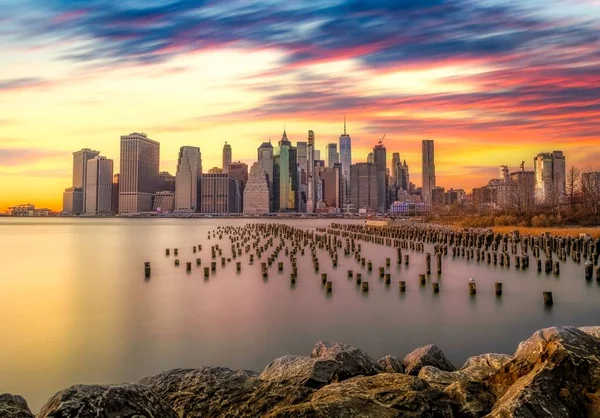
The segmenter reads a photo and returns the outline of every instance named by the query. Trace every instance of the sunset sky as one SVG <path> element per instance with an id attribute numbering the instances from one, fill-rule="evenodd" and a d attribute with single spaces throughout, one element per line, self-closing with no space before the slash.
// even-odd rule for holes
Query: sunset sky
<path id="1" fill-rule="evenodd" d="M 361 162 L 383 133 L 389 157 L 397 151 L 409 165 L 412 182 L 421 185 L 421 139 L 435 139 L 437 185 L 469 189 L 497 176 L 497 165 L 506 164 L 515 170 L 523 160 L 531 170 L 535 153 L 563 149 L 568 165 L 600 168 L 600 0 L 286 0 L 0 0 L 0 212 L 12 205 L 29 202 L 60 211 L 64 189 L 71 186 L 72 152 L 85 147 L 95 149 L 113 160 L 118 173 L 120 135 L 141 131 L 161 143 L 161 169 L 174 173 L 179 146 L 200 146 L 205 169 L 221 164 L 221 151 L 225 140 L 233 146 L 233 159 L 252 163 L 262 140 L 279 141 L 285 124 L 291 142 L 306 139 L 307 130 L 313 129 L 323 156 L 327 142 L 336 142 L 343 129 L 343 114 L 348 116 L 348 132 L 353 138 L 353 162 Z"/>

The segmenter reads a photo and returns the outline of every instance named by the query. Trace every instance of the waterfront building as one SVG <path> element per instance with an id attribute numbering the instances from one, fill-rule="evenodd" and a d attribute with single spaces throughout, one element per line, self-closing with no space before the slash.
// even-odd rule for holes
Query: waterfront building
<path id="1" fill-rule="evenodd" d="M 84 211 L 84 197 L 83 188 L 79 188 L 71 187 L 72 188 L 67 188 L 63 194 L 63 212 L 66 213 L 76 215 L 82 214 Z"/>
<path id="2" fill-rule="evenodd" d="M 308 213 L 315 213 L 316 197 L 315 166 L 315 135 L 313 131 L 309 129 L 308 133 L 307 144 L 307 205 L 306 203 Z"/>
<path id="3" fill-rule="evenodd" d="M 391 204 L 390 212 L 394 214 L 408 217 L 415 216 L 422 216 L 427 215 L 430 211 L 430 207 L 428 204 L 417 202 L 402 202 L 398 201 Z"/>
<path id="4" fill-rule="evenodd" d="M 387 199 L 388 180 L 387 169 L 387 162 L 386 149 L 381 140 L 373 149 L 374 163 L 377 168 L 377 175 L 378 201 L 377 208 L 378 212 L 382 213 L 386 212 L 388 208 Z"/>
<path id="5" fill-rule="evenodd" d="M 258 151 L 258 157 L 257 161 L 261 163 L 263 169 L 267 175 L 268 184 L 269 188 L 269 202 L 270 200 L 269 212 L 273 211 L 273 182 L 274 178 L 273 169 L 273 147 L 270 141 L 268 142 L 264 142 L 259 146 Z"/>
<path id="6" fill-rule="evenodd" d="M 83 189 L 84 197 L 84 203 L 85 201 L 85 196 L 87 176 L 87 165 L 88 161 L 100 155 L 100 152 L 85 148 L 83 150 L 77 151 L 73 153 L 73 171 L 72 176 L 73 178 L 72 187 L 77 188 Z"/>
<path id="7" fill-rule="evenodd" d="M 374 211 L 378 209 L 378 172 L 376 164 L 368 163 L 359 163 L 351 165 L 350 176 L 351 174 L 350 185 L 350 201 L 355 210 L 359 211 L 364 210 L 370 210 Z"/>
<path id="8" fill-rule="evenodd" d="M 229 145 L 226 141 L 223 148 L 222 157 L 222 172 L 227 174 L 230 170 L 230 166 L 232 162 L 232 150 L 231 145 Z"/>
<path id="9" fill-rule="evenodd" d="M 253 215 L 268 214 L 270 210 L 270 195 L 268 179 L 268 175 L 261 162 L 255 162 L 251 168 L 244 192 L 243 197 L 243 213 Z"/>
<path id="10" fill-rule="evenodd" d="M 21 217 L 46 217 L 52 215 L 52 210 L 45 208 L 36 208 L 35 205 L 29 203 L 27 204 L 22 204 L 8 208 L 8 213 L 10 216 Z"/>
<path id="11" fill-rule="evenodd" d="M 557 205 L 564 199 L 566 182 L 566 170 L 565 157 L 562 151 L 554 151 L 550 153 L 540 153 L 534 159 L 535 185 L 535 195 L 537 203 L 549 205 Z"/>
<path id="12" fill-rule="evenodd" d="M 422 194 L 423 202 L 430 205 L 432 202 L 432 192 L 436 185 L 434 155 L 434 140 L 422 140 Z"/>
<path id="13" fill-rule="evenodd" d="M 159 173 L 160 143 L 152 140 L 144 133 L 132 133 L 121 137 L 119 192 L 119 213 L 123 214 L 144 212 L 152 210 L 152 201 L 158 185 Z"/>
<path id="14" fill-rule="evenodd" d="M 112 199 L 113 177 L 113 160 L 98 156 L 92 159 L 87 161 L 87 167 L 85 195 L 85 214 L 92 215 L 102 214 L 106 215 L 112 213 Z"/>
<path id="15" fill-rule="evenodd" d="M 352 163 L 352 141 L 350 135 L 347 134 L 346 123 L 346 118 L 344 115 L 344 132 L 339 138 L 339 159 L 341 164 L 342 176 L 342 204 L 350 204 L 350 197 L 349 193 L 350 189 L 350 167 Z"/>
<path id="16" fill-rule="evenodd" d="M 339 155 L 337 151 L 337 144 L 333 143 L 329 143 L 331 144 L 327 144 L 326 148 L 327 152 L 327 167 L 329 168 L 333 168 L 334 164 L 340 163 L 339 162 Z"/>
<path id="17" fill-rule="evenodd" d="M 113 175 L 112 188 L 111 208 L 111 212 L 114 214 L 118 213 L 119 191 L 119 173 Z"/>
<path id="18" fill-rule="evenodd" d="M 160 212 L 175 212 L 175 202 L 176 200 L 175 193 L 170 191 L 160 191 L 155 193 L 153 204 L 153 211 Z"/>
<path id="19" fill-rule="evenodd" d="M 202 164 L 200 147 L 184 146 L 180 148 L 177 163 L 175 198 L 175 212 L 198 212 L 200 209 Z"/>
<path id="20" fill-rule="evenodd" d="M 209 173 L 202 175 L 201 188 L 201 212 L 207 214 L 217 214 L 240 213 L 240 203 L 241 199 L 238 182 L 228 174 L 224 173 Z"/>

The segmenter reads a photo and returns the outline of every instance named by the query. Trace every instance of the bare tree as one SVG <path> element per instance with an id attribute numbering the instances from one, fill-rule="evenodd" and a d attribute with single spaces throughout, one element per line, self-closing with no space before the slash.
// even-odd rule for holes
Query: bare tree
<path id="1" fill-rule="evenodd" d="M 581 190 L 584 206 L 586 209 L 590 210 L 593 215 L 597 215 L 600 211 L 600 171 L 595 171 L 588 169 L 581 174 Z"/>
<path id="2" fill-rule="evenodd" d="M 565 189 L 565 196 L 571 208 L 571 212 L 574 213 L 576 209 L 576 206 L 580 199 L 580 194 L 581 186 L 580 182 L 581 176 L 581 171 L 573 166 L 571 166 L 567 173 Z"/>

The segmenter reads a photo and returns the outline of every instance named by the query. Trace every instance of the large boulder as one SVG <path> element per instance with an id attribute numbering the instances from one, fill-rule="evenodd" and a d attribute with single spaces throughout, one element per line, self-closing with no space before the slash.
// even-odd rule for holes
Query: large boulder
<path id="1" fill-rule="evenodd" d="M 329 358 L 317 358 L 288 355 L 271 362 L 258 377 L 262 380 L 297 386 L 304 386 L 317 389 L 337 379 L 340 366 L 337 360 Z"/>
<path id="2" fill-rule="evenodd" d="M 600 326 L 586 326 L 585 327 L 581 327 L 578 329 L 597 338 L 600 338 Z"/>
<path id="3" fill-rule="evenodd" d="M 280 410 L 267 416 L 271 418 L 294 417 L 308 417 L 365 418 L 369 417 L 388 418 L 394 417 L 413 418 L 449 418 L 453 416 L 450 401 L 444 393 L 430 386 L 425 382 L 415 377 L 399 373 L 382 373 L 374 376 L 360 376 L 326 386 L 318 390 L 309 402 Z"/>
<path id="4" fill-rule="evenodd" d="M 200 369 L 177 369 L 164 372 L 154 376 L 142 379 L 139 383 L 146 386 L 161 396 L 176 412 L 181 417 L 191 418 L 210 417 L 261 417 L 284 408 L 309 401 L 315 390 L 305 387 L 288 385 L 260 380 L 256 372 L 241 370 L 233 370 L 221 367 L 205 367 Z"/>
<path id="5" fill-rule="evenodd" d="M 450 372 L 441 370 L 435 367 L 431 366 L 425 366 L 421 368 L 418 374 L 419 378 L 427 382 L 432 386 L 440 390 L 444 390 L 448 386 L 455 382 L 457 382 L 461 380 L 465 380 L 465 376 L 459 371 Z"/>
<path id="6" fill-rule="evenodd" d="M 125 384 L 108 386 L 96 385 L 75 385 L 57 393 L 43 406 L 37 418 L 79 418 L 96 417 L 101 418 L 124 417 L 155 418 L 178 418 L 175 413 L 163 398 L 144 386 L 136 384 Z"/>
<path id="7" fill-rule="evenodd" d="M 403 363 L 405 369 L 405 373 L 417 376 L 422 367 L 427 366 L 433 366 L 443 371 L 447 371 L 451 372 L 456 370 L 455 366 L 447 359 L 441 349 L 434 345 L 429 345 L 418 348 L 405 356 Z"/>
<path id="8" fill-rule="evenodd" d="M 461 379 L 447 386 L 443 391 L 450 399 L 455 416 L 463 418 L 475 418 L 482 417 L 490 412 L 493 405 L 494 397 L 488 391 L 484 383 L 480 382 L 464 380 Z"/>
<path id="9" fill-rule="evenodd" d="M 22 396 L 5 393 L 6 394 L 0 394 L 0 418 L 34 418 L 34 416 L 31 412 L 26 401 Z"/>
<path id="10" fill-rule="evenodd" d="M 357 376 L 362 375 L 367 376 L 376 374 L 382 371 L 382 367 L 365 352 L 353 346 L 335 342 L 319 341 L 312 350 L 311 357 L 323 359 L 335 359 L 339 364 L 339 368 L 337 380 L 342 381 Z"/>
<path id="11" fill-rule="evenodd" d="M 402 362 L 394 356 L 388 355 L 378 360 L 378 363 L 381 367 L 383 372 L 392 373 L 404 373 L 404 368 Z"/>
<path id="12" fill-rule="evenodd" d="M 482 381 L 488 378 L 513 359 L 513 356 L 504 354 L 491 353 L 470 357 L 460 369 L 459 371 L 465 376 L 467 380 L 474 381 Z"/>
<path id="13" fill-rule="evenodd" d="M 539 330 L 519 345 L 513 359 L 495 373 L 487 382 L 493 395 L 497 398 L 489 418 L 513 417 L 518 418 L 526 418 L 542 416 L 553 416 L 565 418 L 578 417 L 600 417 L 600 339 L 573 327 L 556 327 Z"/>

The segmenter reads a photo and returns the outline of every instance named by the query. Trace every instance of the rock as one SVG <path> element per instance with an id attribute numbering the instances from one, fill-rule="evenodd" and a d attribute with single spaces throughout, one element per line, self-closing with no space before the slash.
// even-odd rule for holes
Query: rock
<path id="1" fill-rule="evenodd" d="M 5 393 L 6 394 L 0 394 L 0 418 L 34 418 L 34 416 L 31 412 L 26 401 L 22 396 Z"/>
<path id="2" fill-rule="evenodd" d="M 311 357 L 325 359 L 333 359 L 339 362 L 338 381 L 342 381 L 357 376 L 362 375 L 367 376 L 376 374 L 381 372 L 382 368 L 376 361 L 369 357 L 367 353 L 353 346 L 335 342 L 319 341 L 312 350 Z"/>
<path id="3" fill-rule="evenodd" d="M 297 386 L 304 386 L 317 389 L 338 379 L 339 365 L 338 361 L 328 358 L 316 358 L 288 355 L 272 361 L 259 376 L 261 380 Z"/>
<path id="4" fill-rule="evenodd" d="M 173 409 L 181 417 L 191 418 L 210 417 L 261 417 L 271 413 L 275 413 L 284 408 L 309 401 L 315 391 L 309 388 L 286 385 L 260 380 L 256 372 L 241 370 L 233 370 L 221 367 L 206 367 L 199 369 L 176 369 L 142 379 L 139 383 L 146 386 L 161 396 Z"/>
<path id="5" fill-rule="evenodd" d="M 415 418 L 449 418 L 453 416 L 449 400 L 444 393 L 430 386 L 425 382 L 415 377 L 399 373 L 383 373 L 373 376 L 362 376 L 349 379 L 339 383 L 334 383 L 319 389 L 307 403 L 280 410 L 275 414 L 269 415 L 270 418 L 295 417 L 310 417 L 363 418 L 372 417 L 385 418 L 392 417 Z"/>
<path id="6" fill-rule="evenodd" d="M 464 380 L 460 380 L 451 384 L 444 389 L 444 393 L 450 398 L 455 416 L 459 417 L 470 418 L 482 417 L 491 411 L 493 404 L 494 398 L 487 390 L 484 384 L 479 382 Z"/>
<path id="7" fill-rule="evenodd" d="M 584 332 L 597 338 L 600 338 L 600 326 L 588 326 L 584 327 L 581 327 L 578 329 Z"/>
<path id="8" fill-rule="evenodd" d="M 520 344 L 513 359 L 492 376 L 487 382 L 491 392 L 497 399 L 489 418 L 501 418 L 505 417 L 524 418 L 547 416 L 567 418 L 574 417 L 600 417 L 600 340 L 574 327 L 556 327 L 539 330 L 527 340 Z"/>
<path id="9" fill-rule="evenodd" d="M 504 354 L 489 353 L 471 357 L 464 364 L 459 371 L 470 381 L 478 381 L 480 382 L 488 378 L 514 358 L 512 356 Z"/>
<path id="10" fill-rule="evenodd" d="M 389 373 L 404 373 L 404 368 L 402 362 L 394 356 L 388 355 L 378 360 L 378 364 L 380 365 L 384 372 Z"/>
<path id="11" fill-rule="evenodd" d="M 406 355 L 403 362 L 405 370 L 405 373 L 417 376 L 422 367 L 427 366 L 433 366 L 443 371 L 455 371 L 456 369 L 437 346 L 433 345 L 426 345 L 428 346 L 421 347 Z"/>
<path id="12" fill-rule="evenodd" d="M 37 417 L 42 418 L 50 417 L 55 418 L 99 417 L 103 418 L 122 417 L 159 418 L 177 418 L 176 414 L 162 398 L 146 387 L 138 384 L 124 384 L 107 386 L 99 385 L 76 385 L 59 392 L 52 397 L 42 408 Z"/>
<path id="13" fill-rule="evenodd" d="M 458 371 L 450 372 L 441 370 L 435 367 L 431 366 L 425 366 L 421 368 L 417 376 L 428 383 L 432 386 L 440 390 L 444 390 L 448 386 L 455 382 L 462 380 L 465 380 L 465 376 Z"/>

